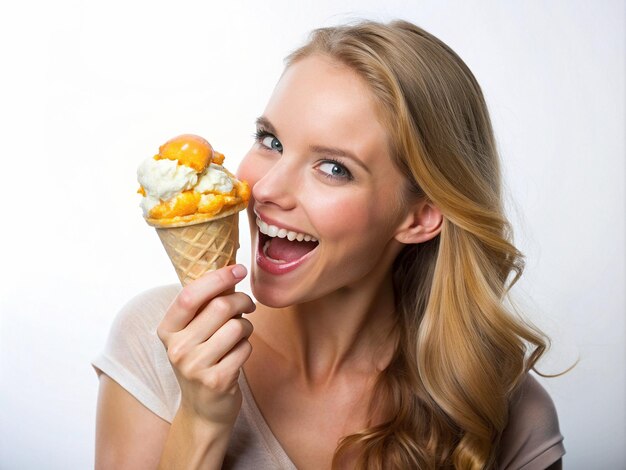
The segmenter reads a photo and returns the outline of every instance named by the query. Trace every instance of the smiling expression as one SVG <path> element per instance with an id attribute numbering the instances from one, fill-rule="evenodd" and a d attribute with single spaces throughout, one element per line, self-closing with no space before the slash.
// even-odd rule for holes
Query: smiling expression
<path id="1" fill-rule="evenodd" d="M 276 307 L 310 301 L 336 291 L 353 288 L 382 269 L 389 270 L 389 264 L 403 246 L 393 238 L 407 211 L 401 203 L 404 178 L 393 163 L 389 152 L 387 132 L 380 122 L 374 97 L 367 84 L 351 69 L 325 56 L 313 55 L 297 61 L 285 70 L 262 116 L 257 121 L 256 140 L 239 167 L 238 177 L 249 182 L 252 188 L 252 196 L 248 211 L 250 221 L 253 255 L 251 284 L 254 295 L 263 304 Z M 275 262 L 264 249 L 272 243 L 273 235 L 308 245 L 295 247 L 288 263 Z M 295 259 L 293 253 L 305 254 Z"/>

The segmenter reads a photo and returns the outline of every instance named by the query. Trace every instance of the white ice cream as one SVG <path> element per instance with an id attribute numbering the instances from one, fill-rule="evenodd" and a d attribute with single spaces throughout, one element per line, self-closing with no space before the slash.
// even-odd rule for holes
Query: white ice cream
<path id="1" fill-rule="evenodd" d="M 145 216 L 156 205 L 163 201 L 170 199 L 182 191 L 192 189 L 198 180 L 198 176 L 195 170 L 185 165 L 178 165 L 177 161 L 165 159 L 159 160 L 148 158 L 139 167 L 137 171 L 138 181 L 145 190 L 147 196 L 141 199 L 141 207 Z"/>
<path id="2" fill-rule="evenodd" d="M 223 167 L 212 163 L 210 164 L 205 173 L 201 175 L 194 190 L 200 193 L 218 192 L 224 194 L 230 193 L 233 189 L 233 182 L 230 176 L 223 171 Z"/>
<path id="3" fill-rule="evenodd" d="M 167 201 L 184 191 L 192 189 L 203 195 L 200 205 L 209 203 L 209 193 L 215 193 L 230 194 L 234 187 L 235 180 L 228 174 L 222 166 L 214 164 L 210 164 L 203 173 L 197 174 L 195 170 L 174 160 L 165 159 L 157 160 L 148 157 L 139 167 L 137 171 L 138 181 L 144 189 L 146 194 L 141 200 L 140 206 L 146 218 L 151 209 L 163 201 Z"/>

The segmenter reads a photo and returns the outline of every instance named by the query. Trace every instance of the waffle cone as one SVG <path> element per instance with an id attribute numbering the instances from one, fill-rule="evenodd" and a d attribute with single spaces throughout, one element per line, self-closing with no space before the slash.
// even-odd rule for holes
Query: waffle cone
<path id="1" fill-rule="evenodd" d="M 217 269 L 236 263 L 236 252 L 239 246 L 238 239 L 238 210 L 222 217 L 206 221 L 179 226 L 155 226 L 158 235 L 170 259 L 183 286 L 197 279 L 208 271 Z"/>

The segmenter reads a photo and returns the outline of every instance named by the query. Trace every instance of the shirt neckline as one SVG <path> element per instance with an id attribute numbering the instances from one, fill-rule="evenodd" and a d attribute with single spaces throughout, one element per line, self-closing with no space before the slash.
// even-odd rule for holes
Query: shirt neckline
<path id="1" fill-rule="evenodd" d="M 241 368 L 239 384 L 244 399 L 242 406 L 246 408 L 250 417 L 257 428 L 268 451 L 274 460 L 279 464 L 281 469 L 290 470 L 297 470 L 297 468 L 291 460 L 270 428 L 262 414 L 257 404 L 251 391 L 246 377 L 243 368 Z"/>

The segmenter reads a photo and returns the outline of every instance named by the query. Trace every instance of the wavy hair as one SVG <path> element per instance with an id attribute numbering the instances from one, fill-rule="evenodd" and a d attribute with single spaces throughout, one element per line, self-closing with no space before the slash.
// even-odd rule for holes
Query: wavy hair
<path id="1" fill-rule="evenodd" d="M 378 102 L 380 119 L 388 131 L 391 156 L 406 178 L 412 198 L 429 198 L 443 213 L 442 232 L 428 242 L 406 246 L 395 261 L 393 271 L 399 341 L 392 360 L 377 379 L 370 410 L 384 405 L 385 421 L 343 438 L 336 449 L 332 467 L 339 467 L 343 457 L 355 457 L 358 468 L 378 469 L 437 468 L 482 469 L 495 466 L 500 438 L 508 420 L 509 400 L 526 375 L 544 353 L 549 343 L 547 336 L 504 306 L 510 290 L 524 270 L 524 255 L 513 245 L 511 225 L 504 214 L 500 163 L 486 103 L 475 77 L 458 55 L 439 39 L 410 22 L 394 21 L 388 24 L 366 21 L 360 23 L 314 30 L 306 44 L 286 57 L 286 66 L 313 54 L 323 54 L 351 68 L 367 82 Z"/>

